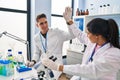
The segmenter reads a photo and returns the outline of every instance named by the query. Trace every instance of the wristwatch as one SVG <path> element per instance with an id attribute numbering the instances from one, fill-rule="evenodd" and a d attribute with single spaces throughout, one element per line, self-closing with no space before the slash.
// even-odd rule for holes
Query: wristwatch
<path id="1" fill-rule="evenodd" d="M 69 20 L 67 23 L 67 25 L 72 25 L 73 24 L 73 20 Z"/>

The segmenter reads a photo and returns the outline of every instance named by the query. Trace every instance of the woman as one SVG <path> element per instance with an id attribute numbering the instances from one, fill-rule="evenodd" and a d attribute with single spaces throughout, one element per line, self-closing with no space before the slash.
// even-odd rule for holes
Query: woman
<path id="1" fill-rule="evenodd" d="M 83 56 L 82 64 L 70 65 L 61 65 L 57 63 L 55 63 L 47 58 L 43 58 L 42 61 L 43 64 L 48 67 L 55 70 L 61 71 L 68 74 L 74 75 L 81 76 L 81 80 L 116 80 L 117 73 L 120 68 L 120 53 L 119 38 L 119 34 L 118 27 L 115 21 L 112 19 L 104 20 L 106 19 L 96 18 L 94 19 L 89 22 L 86 27 L 87 27 L 87 34 L 82 32 L 74 23 L 71 19 L 71 12 L 72 14 L 71 8 L 67 7 L 65 10 L 64 17 L 69 26 L 69 27 L 72 31 L 75 36 L 79 39 L 81 43 L 86 44 L 87 46 L 86 50 Z"/>

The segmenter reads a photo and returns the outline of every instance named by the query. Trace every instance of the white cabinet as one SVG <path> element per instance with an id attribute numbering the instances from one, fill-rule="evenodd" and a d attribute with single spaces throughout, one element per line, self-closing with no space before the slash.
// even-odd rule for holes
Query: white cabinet
<path id="1" fill-rule="evenodd" d="M 82 58 L 83 54 L 78 52 L 74 51 L 68 49 L 67 52 L 67 64 L 78 64 L 82 62 Z"/>

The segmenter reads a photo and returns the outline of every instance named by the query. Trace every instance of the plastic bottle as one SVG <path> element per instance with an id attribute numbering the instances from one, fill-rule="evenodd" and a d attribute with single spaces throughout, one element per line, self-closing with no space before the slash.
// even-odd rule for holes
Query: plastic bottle
<path id="1" fill-rule="evenodd" d="M 111 14 L 112 10 L 110 4 L 107 4 L 106 9 L 107 7 L 107 14 Z"/>
<path id="2" fill-rule="evenodd" d="M 12 55 L 12 50 L 10 49 L 8 49 L 7 56 Z"/>
<path id="3" fill-rule="evenodd" d="M 101 4 L 98 9 L 98 14 L 100 14 L 98 15 L 103 14 L 103 9 L 102 11 L 103 7 Z"/>
<path id="4" fill-rule="evenodd" d="M 8 49 L 7 58 L 8 61 L 9 59 L 12 63 L 14 68 L 14 64 L 15 66 L 17 62 L 16 63 L 15 56 L 13 56 L 12 51 L 11 49 Z"/>
<path id="5" fill-rule="evenodd" d="M 95 13 L 94 4 L 90 4 L 90 12 L 89 10 L 91 16 L 92 15 Z"/>
<path id="6" fill-rule="evenodd" d="M 12 52 L 12 50 L 10 49 L 8 49 L 7 56 L 7 60 L 11 61 L 13 63 L 14 62 L 14 58 Z"/>
<path id="7" fill-rule="evenodd" d="M 103 5 L 103 14 L 106 14 L 106 5 Z"/>
<path id="8" fill-rule="evenodd" d="M 19 51 L 17 57 L 17 66 L 20 66 L 24 65 L 24 58 L 22 54 L 22 51 Z"/>

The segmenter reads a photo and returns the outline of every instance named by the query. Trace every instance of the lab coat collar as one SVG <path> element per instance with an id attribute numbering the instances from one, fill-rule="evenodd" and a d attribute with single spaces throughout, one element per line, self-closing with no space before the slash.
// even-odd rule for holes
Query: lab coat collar
<path id="1" fill-rule="evenodd" d="M 101 47 L 95 52 L 94 56 L 100 54 L 105 51 L 111 47 L 113 46 L 109 43 L 106 43 L 105 45 Z"/>

